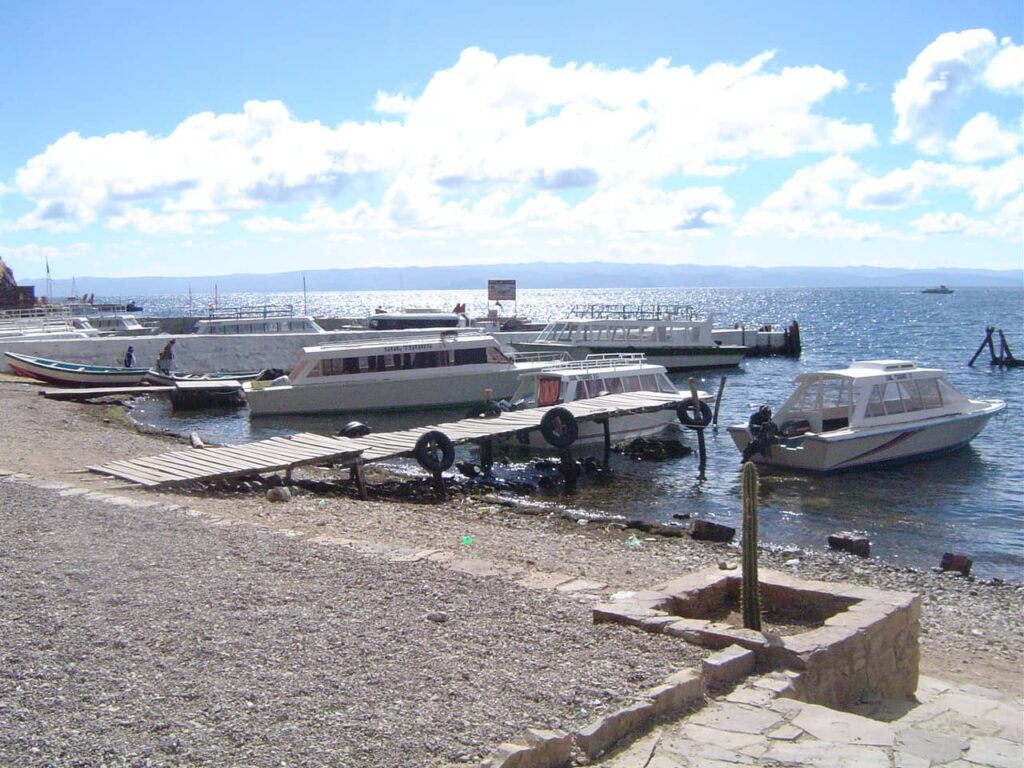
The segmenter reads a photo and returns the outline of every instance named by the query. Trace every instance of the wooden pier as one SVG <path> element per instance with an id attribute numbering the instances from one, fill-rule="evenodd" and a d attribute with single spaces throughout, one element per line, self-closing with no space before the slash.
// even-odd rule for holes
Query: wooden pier
<path id="1" fill-rule="evenodd" d="M 550 422 L 595 421 L 604 422 L 606 450 L 609 442 L 608 418 L 672 408 L 677 410 L 691 401 L 691 396 L 677 393 L 633 392 L 599 397 L 558 406 L 509 411 L 485 418 L 469 418 L 441 424 L 359 437 L 330 437 L 308 433 L 256 441 L 248 444 L 180 450 L 145 458 L 123 460 L 86 468 L 93 472 L 126 480 L 150 488 L 184 485 L 195 482 L 281 471 L 290 474 L 294 468 L 305 465 L 331 465 L 349 467 L 362 490 L 362 465 L 400 457 L 413 457 L 437 478 L 452 465 L 454 445 L 472 442 L 481 444 L 481 453 L 489 458 L 492 439 L 543 428 L 550 430 Z M 559 447 L 564 457 L 571 443 Z"/>
<path id="2" fill-rule="evenodd" d="M 244 402 L 241 382 L 233 379 L 210 379 L 208 380 L 184 380 L 175 382 L 174 385 L 147 385 L 110 387 L 42 389 L 39 394 L 49 399 L 83 401 L 112 396 L 132 396 L 148 394 L 168 394 L 174 409 L 195 409 L 213 406 L 240 405 Z"/>

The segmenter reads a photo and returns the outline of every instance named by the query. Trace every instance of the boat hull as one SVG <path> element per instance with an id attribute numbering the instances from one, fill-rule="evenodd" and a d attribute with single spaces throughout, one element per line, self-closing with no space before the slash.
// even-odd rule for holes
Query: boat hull
<path id="1" fill-rule="evenodd" d="M 484 401 L 484 389 L 491 389 L 494 399 L 509 398 L 516 388 L 523 367 L 506 367 L 496 370 L 494 365 L 465 365 L 444 369 L 431 369 L 432 377 L 424 378 L 421 371 L 413 370 L 397 371 L 375 375 L 360 375 L 340 380 L 299 386 L 283 385 L 259 387 L 247 386 L 245 392 L 252 416 L 363 411 L 379 411 L 445 407 Z"/>
<path id="2" fill-rule="evenodd" d="M 746 352 L 745 348 L 740 346 L 720 346 L 698 347 L 661 346 L 599 345 L 582 346 L 554 343 L 513 341 L 512 346 L 519 352 L 566 352 L 574 359 L 581 360 L 592 354 L 644 354 L 646 363 L 664 366 L 669 372 L 676 371 L 731 367 L 735 367 L 740 364 Z"/>
<path id="3" fill-rule="evenodd" d="M 769 446 L 767 455 L 757 454 L 751 458 L 756 463 L 808 471 L 828 473 L 912 461 L 958 450 L 967 445 L 984 427 L 990 418 L 1005 406 L 997 400 L 976 411 L 940 418 L 928 423 L 915 423 L 868 430 L 842 430 L 832 435 L 811 434 Z M 727 429 L 741 453 L 750 442 L 751 434 L 744 425 L 734 425 Z"/>
<path id="4" fill-rule="evenodd" d="M 6 352 L 5 358 L 9 367 L 17 374 L 49 383 L 74 387 L 139 386 L 147 372 L 146 368 L 123 368 L 104 366 L 94 366 L 27 356 Z"/>
<path id="5" fill-rule="evenodd" d="M 609 422 L 611 444 L 624 443 L 640 437 L 654 437 L 661 434 L 674 424 L 678 424 L 675 410 L 668 409 L 646 413 L 632 414 L 611 418 Z M 557 450 L 545 441 L 541 432 L 537 429 L 502 439 L 499 443 L 509 447 L 518 446 L 528 449 L 532 452 L 553 452 Z M 595 421 L 583 421 L 578 423 L 578 436 L 572 447 L 582 446 L 601 445 L 604 441 L 604 430 L 602 424 Z"/>

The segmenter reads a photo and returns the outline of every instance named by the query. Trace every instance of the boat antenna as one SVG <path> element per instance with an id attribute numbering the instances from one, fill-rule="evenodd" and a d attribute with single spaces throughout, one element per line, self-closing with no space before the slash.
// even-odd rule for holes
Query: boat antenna
<path id="1" fill-rule="evenodd" d="M 303 314 L 308 315 L 307 295 L 306 282 L 306 277 L 304 272 L 302 279 L 303 283 Z"/>

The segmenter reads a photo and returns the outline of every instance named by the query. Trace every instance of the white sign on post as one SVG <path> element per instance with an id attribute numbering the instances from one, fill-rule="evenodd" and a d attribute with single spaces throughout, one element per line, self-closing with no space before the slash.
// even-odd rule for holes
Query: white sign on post
<path id="1" fill-rule="evenodd" d="M 516 280 L 488 280 L 488 301 L 516 301 Z"/>

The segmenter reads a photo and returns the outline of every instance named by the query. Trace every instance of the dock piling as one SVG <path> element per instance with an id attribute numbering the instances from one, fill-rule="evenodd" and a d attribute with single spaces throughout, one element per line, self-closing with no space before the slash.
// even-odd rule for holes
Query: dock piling
<path id="1" fill-rule="evenodd" d="M 720 379 L 719 386 L 715 402 L 712 422 L 714 427 L 717 429 L 720 406 L 727 379 L 727 377 L 723 375 Z"/>
<path id="2" fill-rule="evenodd" d="M 697 433 L 699 460 L 699 477 L 703 480 L 705 476 L 706 460 L 706 447 L 703 427 L 698 427 L 694 429 Z M 697 380 L 693 377 L 688 378 L 688 384 L 692 400 L 696 408 L 700 401 L 697 386 Z"/>

